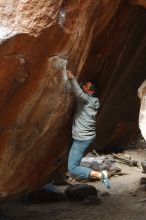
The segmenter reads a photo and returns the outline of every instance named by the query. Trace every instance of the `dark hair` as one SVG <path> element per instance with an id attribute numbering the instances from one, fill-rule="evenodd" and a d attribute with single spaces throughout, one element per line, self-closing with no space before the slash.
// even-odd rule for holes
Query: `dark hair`
<path id="1" fill-rule="evenodd" d="M 98 93 L 96 82 L 93 80 L 90 80 L 86 81 L 82 81 L 80 84 L 81 88 L 83 88 L 83 84 L 84 86 L 87 82 L 91 82 L 92 86 L 91 84 L 90 90 L 94 91 L 94 94 L 90 95 L 93 97 L 97 97 Z"/>
<path id="2" fill-rule="evenodd" d="M 90 88 L 90 90 L 94 91 L 94 94 L 93 92 L 92 97 L 97 97 L 98 93 L 97 90 L 97 86 L 93 80 L 88 81 L 92 83 L 92 84 Z"/>

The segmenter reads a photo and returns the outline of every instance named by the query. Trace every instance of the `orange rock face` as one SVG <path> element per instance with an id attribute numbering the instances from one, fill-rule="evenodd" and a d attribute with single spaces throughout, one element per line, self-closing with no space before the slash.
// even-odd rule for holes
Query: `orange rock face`
<path id="1" fill-rule="evenodd" d="M 81 0 L 75 1 L 67 0 L 51 1 L 45 0 L 41 1 L 33 0 L 14 0 L 12 1 L 0 0 L 0 91 L 1 93 L 0 100 L 0 191 L 1 195 L 9 194 L 32 188 L 42 184 L 45 179 L 55 170 L 62 161 L 71 140 L 71 126 L 72 122 L 74 101 L 67 83 L 66 67 L 73 71 L 78 79 L 95 79 L 100 89 L 100 96 L 101 106 L 97 121 L 97 138 L 96 149 L 108 148 L 109 146 L 116 147 L 123 142 L 128 140 L 136 133 L 138 128 L 137 124 L 139 108 L 139 101 L 137 97 L 137 89 L 141 83 L 145 78 L 146 67 L 145 62 L 146 52 L 145 48 L 146 36 L 146 12 L 143 7 L 120 0 L 105 0 L 101 1 L 89 0 Z"/>

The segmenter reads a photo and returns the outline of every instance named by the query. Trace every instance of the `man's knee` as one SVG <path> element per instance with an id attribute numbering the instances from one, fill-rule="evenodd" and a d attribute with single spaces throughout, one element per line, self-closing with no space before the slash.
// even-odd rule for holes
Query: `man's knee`
<path id="1" fill-rule="evenodd" d="M 74 167 L 68 167 L 68 171 L 72 176 L 76 176 L 76 170 L 75 172 L 76 168 Z"/>

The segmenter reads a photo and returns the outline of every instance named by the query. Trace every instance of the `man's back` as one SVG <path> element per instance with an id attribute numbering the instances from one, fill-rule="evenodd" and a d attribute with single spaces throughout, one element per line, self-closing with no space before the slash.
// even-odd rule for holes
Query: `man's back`
<path id="1" fill-rule="evenodd" d="M 96 134 L 95 128 L 97 111 L 99 107 L 99 102 L 98 98 L 94 97 L 91 95 L 84 93 L 80 87 L 75 79 L 71 80 L 71 83 L 73 91 L 76 97 L 76 110 L 73 123 L 72 130 L 72 135 L 74 139 L 79 140 L 89 140 L 95 138 Z"/>

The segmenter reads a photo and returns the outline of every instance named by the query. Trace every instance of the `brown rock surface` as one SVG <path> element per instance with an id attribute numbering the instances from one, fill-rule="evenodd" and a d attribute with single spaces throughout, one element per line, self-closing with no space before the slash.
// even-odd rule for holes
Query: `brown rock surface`
<path id="1" fill-rule="evenodd" d="M 144 7 L 146 7 L 146 1 L 144 0 L 131 0 L 131 3 L 134 4 L 140 5 Z"/>
<path id="2" fill-rule="evenodd" d="M 104 0 L 100 1 L 90 0 L 76 0 L 78 1 L 64 0 L 57 1 L 17 0 L 10 1 L 4 0 L 0 0 L 0 90 L 1 92 L 0 101 L 0 193 L 4 195 L 20 191 L 34 187 L 42 183 L 58 166 L 66 151 L 70 141 L 73 106 L 73 100 L 68 88 L 65 71 L 66 67 L 66 59 L 70 69 L 80 78 L 92 78 L 97 81 L 101 91 L 101 106 L 97 121 L 97 149 L 102 148 L 106 148 L 110 146 L 115 147 L 125 141 L 129 140 L 138 130 L 137 122 L 139 107 L 139 101 L 137 97 L 137 89 L 141 83 L 145 78 L 146 67 L 145 63 L 146 51 L 145 47 L 146 39 L 146 12 L 144 8 L 126 1 L 118 0 Z"/>

